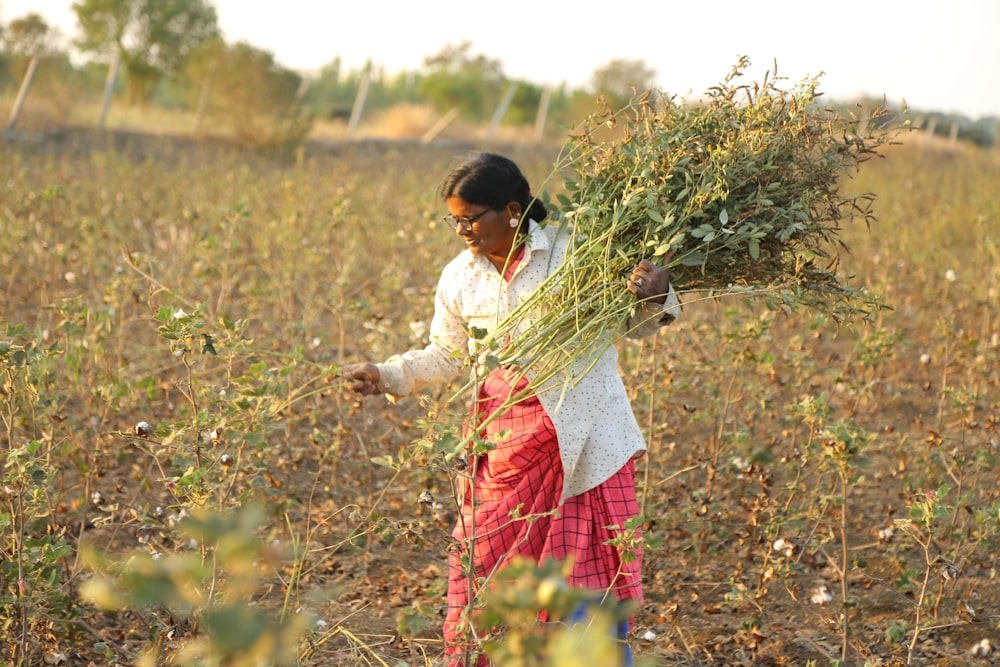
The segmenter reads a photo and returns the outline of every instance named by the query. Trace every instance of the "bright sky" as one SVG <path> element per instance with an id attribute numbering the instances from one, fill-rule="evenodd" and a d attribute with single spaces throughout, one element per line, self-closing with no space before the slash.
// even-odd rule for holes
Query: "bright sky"
<path id="1" fill-rule="evenodd" d="M 379 0 L 215 0 L 220 26 L 228 42 L 243 40 L 271 52 L 287 68 L 315 71 L 338 56 L 347 69 L 358 69 L 369 59 L 388 73 L 420 69 L 425 57 L 468 40 L 473 54 L 501 60 L 506 76 L 533 82 L 586 86 L 595 70 L 615 59 L 640 60 L 657 72 L 656 84 L 669 93 L 694 98 L 723 78 L 741 54 L 752 58 L 748 77 L 758 81 L 776 60 L 779 73 L 794 82 L 820 74 L 820 91 L 835 100 L 850 100 L 862 95 L 885 97 L 891 106 L 905 100 L 912 109 L 960 113 L 975 118 L 1000 115 L 1000 0 L 954 0 L 929 4 L 897 0 L 634 0 L 628 2 L 516 0 L 502 2 Z M 0 21 L 5 23 L 34 10 L 69 37 L 76 31 L 71 0 L 0 0 Z"/>

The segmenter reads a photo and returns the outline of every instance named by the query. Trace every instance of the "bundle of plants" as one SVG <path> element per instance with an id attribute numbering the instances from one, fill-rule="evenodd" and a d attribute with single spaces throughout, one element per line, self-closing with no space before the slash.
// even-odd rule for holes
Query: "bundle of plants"
<path id="1" fill-rule="evenodd" d="M 876 127 L 889 113 L 880 108 L 865 119 L 867 129 L 860 128 L 858 119 L 819 105 L 818 78 L 809 78 L 784 89 L 775 71 L 769 71 L 761 82 L 739 83 L 748 61 L 743 57 L 721 84 L 710 89 L 700 104 L 688 104 L 651 89 L 620 110 L 595 113 L 586 120 L 565 145 L 554 172 L 564 177 L 565 192 L 555 199 L 553 220 L 570 239 L 565 262 L 491 334 L 492 341 L 508 341 L 496 351 L 496 362 L 528 370 L 535 391 L 551 378 L 580 377 L 621 332 L 646 311 L 624 285 L 639 260 L 648 259 L 670 270 L 671 282 L 684 301 L 733 295 L 757 300 L 774 309 L 816 308 L 842 323 L 867 315 L 873 304 L 838 271 L 841 252 L 848 249 L 840 237 L 843 222 L 860 219 L 871 228 L 873 195 L 843 195 L 842 181 L 892 139 L 892 129 Z"/>

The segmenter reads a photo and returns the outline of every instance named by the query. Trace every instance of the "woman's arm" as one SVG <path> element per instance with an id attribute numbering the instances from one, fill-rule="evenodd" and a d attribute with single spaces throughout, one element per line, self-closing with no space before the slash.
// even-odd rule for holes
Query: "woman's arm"
<path id="1" fill-rule="evenodd" d="M 463 357 L 467 354 L 468 336 L 457 302 L 446 293 L 448 285 L 442 279 L 435 297 L 435 310 L 430 329 L 430 343 L 426 347 L 390 357 L 385 362 L 376 364 L 369 363 L 351 364 L 342 367 L 341 372 L 344 378 L 352 382 L 351 389 L 364 395 L 383 393 L 398 396 L 408 395 L 425 386 L 450 380 L 463 367 Z"/>

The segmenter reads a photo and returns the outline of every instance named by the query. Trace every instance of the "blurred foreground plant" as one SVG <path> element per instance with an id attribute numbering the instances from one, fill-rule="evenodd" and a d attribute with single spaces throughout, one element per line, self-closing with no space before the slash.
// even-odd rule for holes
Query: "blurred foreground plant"
<path id="1" fill-rule="evenodd" d="M 264 578 L 276 568 L 285 556 L 258 531 L 266 515 L 258 504 L 248 504 L 233 512 L 195 511 L 177 524 L 181 538 L 191 541 L 191 550 L 169 555 L 141 554 L 116 562 L 90 548 L 85 551 L 85 561 L 98 573 L 80 587 L 83 598 L 108 611 L 130 610 L 151 618 L 161 611 L 175 623 L 187 622 L 193 626 L 192 636 L 185 641 L 170 642 L 169 637 L 179 634 L 173 627 L 159 636 L 137 664 L 156 665 L 168 658 L 173 665 L 295 665 L 300 636 L 310 627 L 310 617 L 304 613 L 282 616 L 252 602 L 252 598 Z"/>
<path id="2" fill-rule="evenodd" d="M 569 586 L 566 580 L 571 564 L 550 560 L 540 564 L 521 559 L 516 561 L 493 577 L 483 597 L 483 608 L 474 612 L 474 623 L 480 636 L 486 637 L 483 645 L 486 653 L 495 664 L 510 667 L 598 665 L 619 664 L 622 648 L 615 635 L 619 623 L 627 619 L 633 610 L 629 604 L 616 601 L 611 595 L 603 602 L 597 594 Z M 568 621 L 582 608 L 587 608 L 586 620 L 576 623 Z M 548 622 L 541 622 L 538 617 L 544 611 Z"/>

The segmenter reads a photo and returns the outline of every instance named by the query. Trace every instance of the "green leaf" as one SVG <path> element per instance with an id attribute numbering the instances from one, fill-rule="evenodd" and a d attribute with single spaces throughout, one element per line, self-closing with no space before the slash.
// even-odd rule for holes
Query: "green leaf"
<path id="1" fill-rule="evenodd" d="M 727 210 L 724 207 L 719 214 L 719 220 L 722 225 L 727 225 L 729 218 Z"/>
<path id="2" fill-rule="evenodd" d="M 381 456 L 374 457 L 370 460 L 377 465 L 390 468 L 391 469 L 396 470 L 398 466 L 391 455 L 383 455 Z"/>
<path id="3" fill-rule="evenodd" d="M 662 244 L 657 247 L 654 251 L 653 256 L 658 257 L 664 255 L 670 251 L 670 243 L 666 244 Z"/>
<path id="4" fill-rule="evenodd" d="M 212 607 L 203 616 L 207 631 L 212 639 L 213 649 L 224 654 L 242 653 L 252 648 L 268 630 L 268 618 L 264 610 L 233 604 Z"/>
<path id="5" fill-rule="evenodd" d="M 659 211 L 653 208 L 648 208 L 647 213 L 648 217 L 655 222 L 660 223 L 664 222 L 663 218 Z"/>
<path id="6" fill-rule="evenodd" d="M 748 247 L 751 257 L 755 260 L 759 259 L 760 253 L 760 246 L 759 242 L 755 238 L 750 238 L 748 243 Z"/>
<path id="7" fill-rule="evenodd" d="M 208 334 L 203 334 L 203 346 L 202 353 L 205 354 L 217 355 L 218 354 L 214 346 L 212 336 Z"/>

